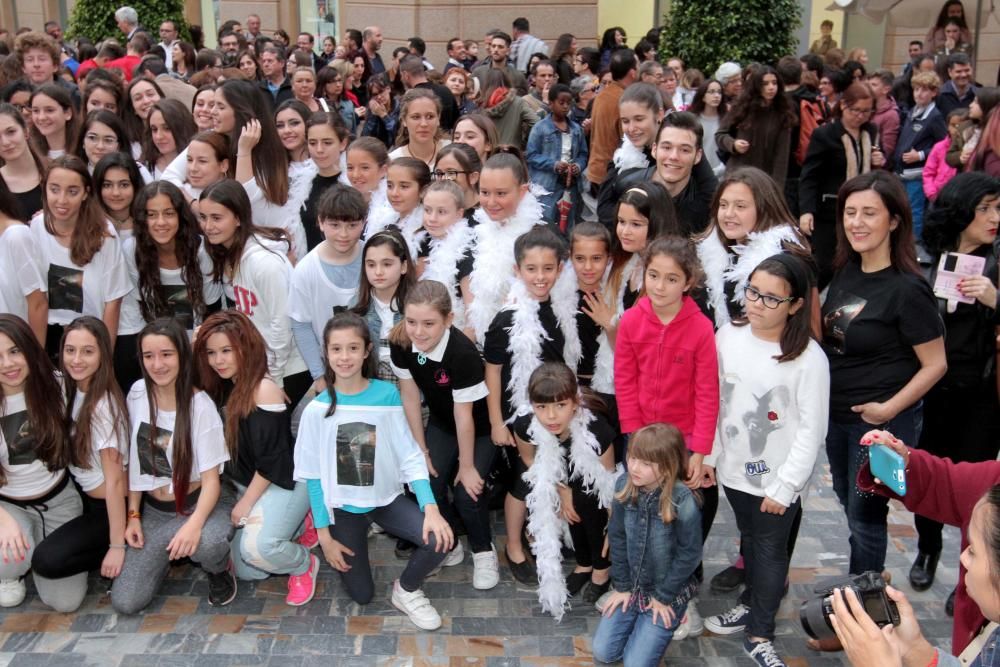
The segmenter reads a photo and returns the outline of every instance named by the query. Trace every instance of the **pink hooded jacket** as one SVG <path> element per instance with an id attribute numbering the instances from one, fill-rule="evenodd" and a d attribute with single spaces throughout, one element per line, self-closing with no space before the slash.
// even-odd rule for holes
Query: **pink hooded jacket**
<path id="1" fill-rule="evenodd" d="M 945 158 L 951 143 L 951 137 L 946 137 L 933 147 L 925 163 L 923 174 L 923 190 L 929 200 L 934 201 L 942 188 L 958 171 L 946 163 Z"/>

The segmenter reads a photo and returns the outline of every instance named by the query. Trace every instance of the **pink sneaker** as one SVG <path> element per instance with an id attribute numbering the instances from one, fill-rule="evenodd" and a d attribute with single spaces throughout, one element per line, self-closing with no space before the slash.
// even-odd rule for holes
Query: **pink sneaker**
<path id="1" fill-rule="evenodd" d="M 317 530 L 314 525 L 311 509 L 307 514 L 304 521 L 304 529 L 301 535 L 297 538 L 296 542 L 308 549 L 314 548 L 319 542 Z"/>
<path id="2" fill-rule="evenodd" d="M 317 577 L 320 565 L 320 561 L 316 555 L 310 554 L 310 567 L 306 572 L 300 575 L 290 575 L 288 581 L 288 593 L 286 597 L 286 604 L 293 606 L 301 606 L 306 604 L 313 598 L 316 588 Z"/>

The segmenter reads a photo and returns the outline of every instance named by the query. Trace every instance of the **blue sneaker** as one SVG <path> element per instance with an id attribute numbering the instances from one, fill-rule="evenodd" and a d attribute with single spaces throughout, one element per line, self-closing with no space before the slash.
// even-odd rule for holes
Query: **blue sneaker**
<path id="1" fill-rule="evenodd" d="M 787 667 L 786 663 L 777 654 L 772 641 L 766 641 L 753 642 L 747 637 L 743 642 L 744 649 L 750 658 L 754 660 L 756 665 L 760 667 Z"/>

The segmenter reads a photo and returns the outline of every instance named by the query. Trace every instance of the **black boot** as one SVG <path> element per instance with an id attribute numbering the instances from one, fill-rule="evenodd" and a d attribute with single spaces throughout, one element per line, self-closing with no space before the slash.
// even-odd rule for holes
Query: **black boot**
<path id="1" fill-rule="evenodd" d="M 917 591 L 925 591 L 933 584 L 937 566 L 941 551 L 931 554 L 920 550 L 916 559 L 909 573 L 909 580 L 913 589 Z"/>
<path id="2" fill-rule="evenodd" d="M 949 595 L 946 602 L 945 609 L 946 614 L 949 618 L 954 616 L 954 605 L 955 601 L 956 589 L 953 589 Z"/>

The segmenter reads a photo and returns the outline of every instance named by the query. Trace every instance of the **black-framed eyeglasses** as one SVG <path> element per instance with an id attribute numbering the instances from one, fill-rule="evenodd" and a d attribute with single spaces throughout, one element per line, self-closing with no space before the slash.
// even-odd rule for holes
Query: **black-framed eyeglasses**
<path id="1" fill-rule="evenodd" d="M 783 303 L 794 301 L 796 297 L 788 297 L 782 298 L 767 294 L 763 294 L 753 287 L 747 284 L 744 291 L 746 299 L 751 302 L 755 302 L 762 300 L 765 306 L 769 309 L 777 309 Z"/>
<path id="2" fill-rule="evenodd" d="M 458 175 L 463 174 L 467 174 L 470 172 L 450 169 L 448 170 L 436 170 L 431 173 L 434 180 L 445 180 L 452 181 L 456 180 Z"/>

